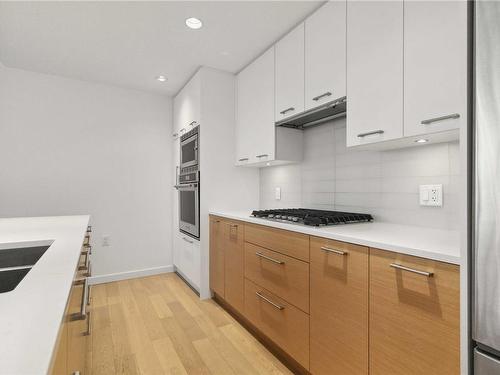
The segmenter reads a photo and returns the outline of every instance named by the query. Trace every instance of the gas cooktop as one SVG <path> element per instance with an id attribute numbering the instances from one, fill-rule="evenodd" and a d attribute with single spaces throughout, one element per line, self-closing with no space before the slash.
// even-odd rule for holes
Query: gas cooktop
<path id="1" fill-rule="evenodd" d="M 255 210 L 252 212 L 252 216 L 265 219 L 277 221 L 283 221 L 296 223 L 313 226 L 333 225 L 366 222 L 370 222 L 374 219 L 370 214 L 342 212 L 338 211 L 332 211 L 308 209 L 299 208 L 297 209 L 281 209 L 259 210 Z"/>

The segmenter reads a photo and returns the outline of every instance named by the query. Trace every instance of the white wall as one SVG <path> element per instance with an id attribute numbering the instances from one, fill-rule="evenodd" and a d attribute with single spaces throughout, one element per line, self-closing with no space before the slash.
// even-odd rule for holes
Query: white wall
<path id="1" fill-rule="evenodd" d="M 371 213 L 376 220 L 422 226 L 457 230 L 460 225 L 459 189 L 460 183 L 460 152 L 458 142 L 423 145 L 403 149 L 387 151 L 359 151 L 346 148 L 345 117 L 304 131 L 304 160 L 300 164 L 262 168 L 260 174 L 260 208 L 299 207 Z M 419 184 L 443 184 L 443 208 L 431 207 L 419 207 Z M 279 201 L 275 200 L 274 187 L 281 187 L 283 198 Z"/>
<path id="2" fill-rule="evenodd" d="M 172 265 L 171 230 L 172 226 L 171 203 L 171 146 L 170 136 L 172 112 L 170 98 L 129 90 L 7 68 L 0 66 L 0 217 L 91 214 L 94 233 L 93 275 L 103 275 Z M 110 247 L 101 247 L 103 234 L 110 236 Z"/>

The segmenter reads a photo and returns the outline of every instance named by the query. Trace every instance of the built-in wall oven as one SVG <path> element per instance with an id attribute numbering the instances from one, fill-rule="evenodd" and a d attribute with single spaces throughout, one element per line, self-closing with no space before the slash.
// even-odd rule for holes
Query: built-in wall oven
<path id="1" fill-rule="evenodd" d="M 199 128 L 197 127 L 181 136 L 180 143 L 180 171 L 176 185 L 179 195 L 179 230 L 184 233 L 190 236 L 198 239 L 200 235 L 200 228 L 199 224 L 200 218 L 199 202 L 200 198 L 200 180 L 198 152 L 199 138 Z"/>
<path id="2" fill-rule="evenodd" d="M 192 173 L 179 176 L 179 182 L 177 186 L 179 194 L 179 230 L 184 233 L 196 238 L 199 238 L 200 231 L 199 226 L 199 173 L 197 171 Z"/>

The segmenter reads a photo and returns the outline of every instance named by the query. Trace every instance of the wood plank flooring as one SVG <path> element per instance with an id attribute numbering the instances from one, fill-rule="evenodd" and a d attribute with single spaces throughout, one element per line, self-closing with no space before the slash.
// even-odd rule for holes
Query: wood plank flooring
<path id="1" fill-rule="evenodd" d="M 235 374 L 292 374 L 289 370 L 265 348 L 232 317 L 212 300 L 201 301 L 176 274 L 172 273 L 93 286 L 92 295 L 92 324 L 91 349 L 89 365 L 92 375 L 129 374 L 210 374 L 214 375 Z"/>

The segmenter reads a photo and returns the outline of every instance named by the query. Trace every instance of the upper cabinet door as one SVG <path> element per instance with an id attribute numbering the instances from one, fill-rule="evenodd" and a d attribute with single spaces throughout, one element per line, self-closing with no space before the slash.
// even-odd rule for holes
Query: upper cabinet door
<path id="1" fill-rule="evenodd" d="M 304 23 L 302 23 L 282 39 L 276 43 L 276 107 L 276 121 L 284 119 L 304 111 Z"/>
<path id="2" fill-rule="evenodd" d="M 188 131 L 194 126 L 200 123 L 201 111 L 200 105 L 201 101 L 201 86 L 199 74 L 196 74 L 181 90 L 174 98 L 174 113 L 173 118 L 174 122 L 173 131 L 173 135 L 179 136 Z"/>
<path id="3" fill-rule="evenodd" d="M 275 155 L 274 95 L 275 54 L 274 46 L 238 74 L 237 79 L 237 111 L 236 144 L 237 165 L 245 165 L 274 159 Z"/>
<path id="4" fill-rule="evenodd" d="M 404 70 L 404 135 L 409 136 L 437 132 L 458 128 L 466 121 L 467 43 L 467 1 L 405 1 L 404 10 L 404 57 L 405 61 Z"/>
<path id="5" fill-rule="evenodd" d="M 346 95 L 346 1 L 329 1 L 305 21 L 305 110 L 310 109 Z"/>
<path id="6" fill-rule="evenodd" d="M 402 137 L 403 132 L 403 1 L 372 1 L 368 2 L 348 1 L 347 7 L 347 146 L 352 146 L 383 141 Z"/>

